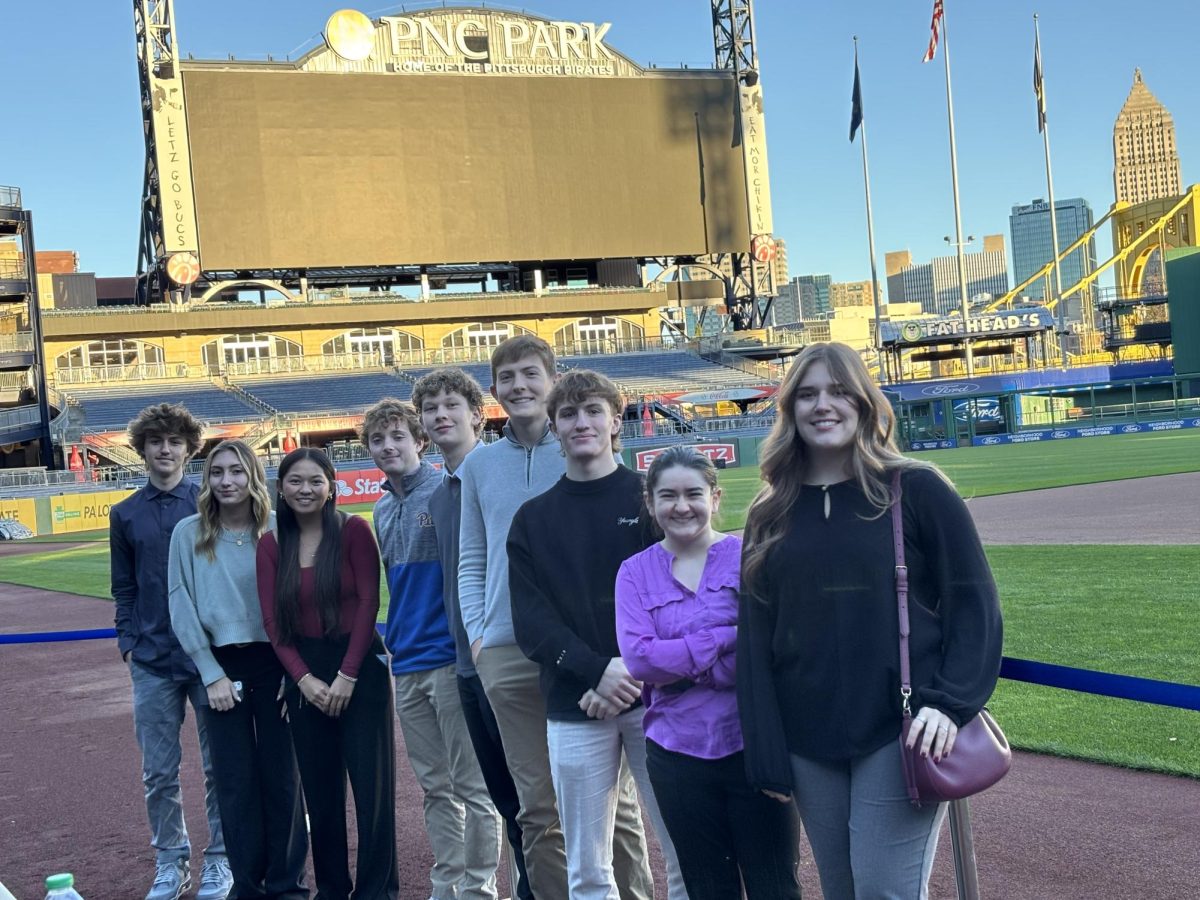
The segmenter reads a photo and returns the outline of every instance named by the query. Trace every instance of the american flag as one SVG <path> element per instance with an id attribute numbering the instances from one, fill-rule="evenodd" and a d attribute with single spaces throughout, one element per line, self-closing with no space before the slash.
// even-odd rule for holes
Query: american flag
<path id="1" fill-rule="evenodd" d="M 927 63 L 932 61 L 935 57 L 939 39 L 939 32 L 941 21 L 943 17 L 943 0 L 934 0 L 934 4 L 931 25 L 931 35 L 929 44 L 926 52 L 923 58 L 923 62 Z"/>

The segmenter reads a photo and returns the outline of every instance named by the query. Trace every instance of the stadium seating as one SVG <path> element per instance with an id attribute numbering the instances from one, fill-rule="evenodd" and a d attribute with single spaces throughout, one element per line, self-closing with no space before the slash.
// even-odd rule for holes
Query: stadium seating
<path id="1" fill-rule="evenodd" d="M 163 402 L 184 404 L 199 420 L 208 422 L 252 420 L 262 417 L 263 412 L 233 394 L 207 382 L 194 382 L 185 386 L 177 384 L 163 385 L 123 386 L 89 390 L 73 389 L 69 391 L 70 397 L 81 405 L 85 416 L 84 428 L 97 431 L 122 429 L 146 406 Z"/>
<path id="2" fill-rule="evenodd" d="M 333 373 L 295 377 L 269 377 L 237 380 L 236 385 L 265 404 L 286 414 L 323 412 L 360 413 L 386 395 L 405 401 L 411 398 L 412 383 L 388 373 L 372 372 L 351 374 Z"/>
<path id="3" fill-rule="evenodd" d="M 451 365 L 462 369 L 474 378 L 486 392 L 492 383 L 491 367 L 489 362 L 477 363 L 463 362 L 465 363 L 450 363 L 445 365 Z M 402 377 L 409 378 L 414 382 L 424 375 L 444 366 L 430 366 L 418 368 L 405 368 L 401 370 Z"/>
<path id="4" fill-rule="evenodd" d="M 648 351 L 601 356 L 569 357 L 559 361 L 562 369 L 588 368 L 602 373 L 629 391 L 651 394 L 674 390 L 710 390 L 763 384 L 763 378 L 717 363 L 711 362 L 686 351 Z"/>

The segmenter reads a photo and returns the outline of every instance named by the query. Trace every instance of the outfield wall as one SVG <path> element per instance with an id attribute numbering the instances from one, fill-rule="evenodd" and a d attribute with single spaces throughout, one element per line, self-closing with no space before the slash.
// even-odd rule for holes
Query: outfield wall
<path id="1" fill-rule="evenodd" d="M 70 493 L 30 498 L 0 499 L 0 518 L 16 520 L 29 529 L 37 536 L 54 535 L 63 535 L 108 528 L 110 507 L 133 493 L 132 489 Z"/>

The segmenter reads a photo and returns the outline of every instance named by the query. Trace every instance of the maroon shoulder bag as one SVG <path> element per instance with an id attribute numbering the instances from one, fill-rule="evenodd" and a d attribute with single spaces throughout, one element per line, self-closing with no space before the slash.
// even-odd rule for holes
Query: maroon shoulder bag
<path id="1" fill-rule="evenodd" d="M 912 693 L 909 650 L 908 573 L 905 558 L 901 501 L 901 472 L 898 468 L 893 474 L 891 515 L 896 567 L 896 588 L 899 622 L 900 667 L 903 714 L 902 728 L 899 739 L 905 780 L 910 800 L 918 808 L 924 802 L 935 803 L 968 797 L 995 785 L 1011 768 L 1011 748 L 1000 727 L 986 708 L 959 729 L 951 752 L 936 763 L 932 756 L 921 757 L 919 744 L 910 749 L 905 744 L 913 721 L 910 699 Z"/>

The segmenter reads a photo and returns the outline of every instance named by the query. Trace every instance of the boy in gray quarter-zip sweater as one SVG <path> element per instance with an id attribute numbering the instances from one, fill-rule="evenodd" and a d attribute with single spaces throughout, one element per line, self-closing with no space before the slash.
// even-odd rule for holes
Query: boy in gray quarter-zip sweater
<path id="1" fill-rule="evenodd" d="M 515 645 L 512 621 L 506 541 L 513 516 L 525 501 L 544 492 L 554 485 L 565 472 L 565 461 L 547 423 L 545 432 L 537 444 L 528 448 L 518 442 L 506 423 L 501 440 L 478 448 L 465 458 L 458 473 L 462 483 L 462 516 L 460 528 L 459 600 L 463 623 L 470 644 L 482 638 L 484 648 Z"/>

